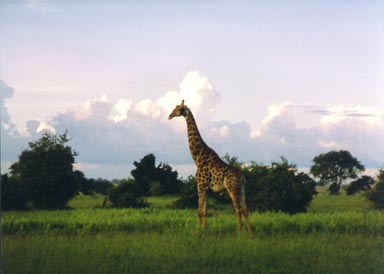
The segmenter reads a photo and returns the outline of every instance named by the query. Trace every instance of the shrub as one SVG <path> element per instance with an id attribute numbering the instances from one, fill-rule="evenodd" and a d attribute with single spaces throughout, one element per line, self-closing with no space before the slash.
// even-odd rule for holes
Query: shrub
<path id="1" fill-rule="evenodd" d="M 384 168 L 381 168 L 377 176 L 377 182 L 373 189 L 369 191 L 366 193 L 366 197 L 371 201 L 372 201 L 375 207 L 380 209 L 384 209 Z"/>
<path id="2" fill-rule="evenodd" d="M 317 193 L 315 189 L 315 182 L 306 174 L 301 172 L 297 172 L 296 168 L 293 164 L 289 164 L 287 160 L 282 157 L 282 163 L 273 163 L 270 167 L 254 164 L 244 169 L 244 173 L 247 183 L 245 187 L 246 191 L 247 205 L 250 210 L 267 211 L 280 211 L 289 213 L 306 212 L 306 208 L 312 200 L 313 195 Z"/>
<path id="3" fill-rule="evenodd" d="M 197 208 L 198 204 L 198 198 L 196 182 L 194 176 L 193 177 L 192 175 L 188 177 L 188 181 L 182 184 L 181 190 L 180 193 L 180 198 L 169 205 L 170 208 L 183 208 L 181 209 L 190 208 Z"/>
<path id="4" fill-rule="evenodd" d="M 148 203 L 145 200 L 141 195 L 141 191 L 137 184 L 132 180 L 127 180 L 121 182 L 118 186 L 110 189 L 107 198 L 113 207 L 122 208 L 130 208 L 128 207 L 138 208 L 147 207 Z"/>
<path id="5" fill-rule="evenodd" d="M 373 190 L 367 192 L 367 198 L 373 202 L 375 208 L 384 209 L 384 181 L 381 181 L 376 184 Z"/>
<path id="6" fill-rule="evenodd" d="M 27 193 L 25 185 L 23 185 L 21 181 L 16 179 L 15 177 L 10 177 L 9 178 L 7 174 L 1 175 L 1 210 L 22 210 L 27 208 Z"/>
<path id="7" fill-rule="evenodd" d="M 164 189 L 163 185 L 159 182 L 152 182 L 150 185 L 149 191 L 149 195 L 152 196 L 160 196 L 164 194 Z"/>
<path id="8" fill-rule="evenodd" d="M 132 175 L 139 186 L 142 193 L 142 195 L 152 195 L 151 191 L 152 183 L 157 182 L 161 185 L 162 189 L 162 194 L 175 194 L 179 193 L 181 182 L 177 179 L 178 175 L 177 171 L 172 170 L 172 168 L 169 164 L 161 163 L 156 166 L 156 157 L 152 154 L 148 154 L 142 158 L 139 162 L 135 162 L 133 163 L 135 167 L 131 172 L 131 176 Z"/>
<path id="9" fill-rule="evenodd" d="M 371 184 L 372 186 L 375 182 L 373 178 L 365 175 L 360 178 L 350 183 L 350 184 L 346 189 L 347 196 L 348 195 L 352 195 L 361 191 L 365 191 L 371 189 Z"/>

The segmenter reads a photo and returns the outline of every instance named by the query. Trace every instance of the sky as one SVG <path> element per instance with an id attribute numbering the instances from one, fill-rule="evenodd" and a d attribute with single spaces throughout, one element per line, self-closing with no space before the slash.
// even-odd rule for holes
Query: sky
<path id="1" fill-rule="evenodd" d="M 181 118 L 167 121 L 168 114 L 183 99 L 194 114 L 203 138 L 221 157 L 228 153 L 243 162 L 254 161 L 265 164 L 280 160 L 281 155 L 303 169 L 310 167 L 315 156 L 332 150 L 348 149 L 370 172 L 384 165 L 384 16 L 384 3 L 380 1 L 204 1 L 114 1 L 2 0 L 0 4 L 0 87 L 1 119 L 1 172 L 9 172 L 8 167 L 17 160 L 22 151 L 45 130 L 60 134 L 67 130 L 71 139 L 69 143 L 79 154 L 76 158 L 76 168 L 84 172 L 87 177 L 118 179 L 129 177 L 134 161 L 138 161 L 147 154 L 154 153 L 158 162 L 169 163 L 184 177 L 194 173 L 195 169 L 188 147 L 185 121 Z"/>

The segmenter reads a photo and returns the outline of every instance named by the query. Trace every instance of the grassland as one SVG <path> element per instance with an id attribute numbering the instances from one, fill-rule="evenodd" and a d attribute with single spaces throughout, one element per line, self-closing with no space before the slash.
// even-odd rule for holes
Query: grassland
<path id="1" fill-rule="evenodd" d="M 236 232 L 236 221 L 231 207 L 210 211 L 208 233 L 196 230 L 196 210 L 175 210 L 166 208 L 167 204 L 176 198 L 168 196 L 148 199 L 153 207 L 144 209 L 104 209 L 94 208 L 102 203 L 102 196 L 88 197 L 78 196 L 69 203 L 71 210 L 51 211 L 5 212 L 2 219 L 3 241 L 3 273 L 101 273 L 354 273 L 384 273 L 384 212 L 371 209 L 369 204 L 361 195 L 351 196 L 330 196 L 320 193 L 314 200 L 306 214 L 288 215 L 281 213 L 253 213 L 250 217 L 254 230 L 252 235 Z"/>

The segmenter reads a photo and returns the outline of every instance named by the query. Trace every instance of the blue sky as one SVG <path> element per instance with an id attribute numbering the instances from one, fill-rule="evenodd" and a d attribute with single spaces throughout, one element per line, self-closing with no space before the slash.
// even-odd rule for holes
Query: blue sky
<path id="1" fill-rule="evenodd" d="M 91 177 L 122 178 L 128 176 L 133 161 L 153 152 L 162 161 L 172 164 L 184 175 L 194 171 L 186 141 L 185 126 L 182 121 L 165 121 L 170 109 L 182 96 L 196 114 L 203 136 L 221 156 L 228 152 L 244 161 L 254 160 L 268 164 L 282 155 L 302 167 L 308 167 L 315 155 L 332 149 L 348 149 L 369 168 L 379 168 L 384 162 L 384 67 L 384 4 L 380 1 L 110 1 L 30 1 L 1 1 L 0 6 L 0 65 L 2 120 L 2 172 L 14 161 L 29 141 L 39 136 L 36 132 L 45 128 L 59 132 L 68 129 L 73 138 L 72 144 L 79 153 L 78 167 Z"/>

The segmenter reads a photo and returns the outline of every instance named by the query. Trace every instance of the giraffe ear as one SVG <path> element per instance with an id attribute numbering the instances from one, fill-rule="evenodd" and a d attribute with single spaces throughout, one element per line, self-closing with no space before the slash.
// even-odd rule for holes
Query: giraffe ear
<path id="1" fill-rule="evenodd" d="M 184 107 L 184 98 L 181 103 L 181 107 Z"/>

